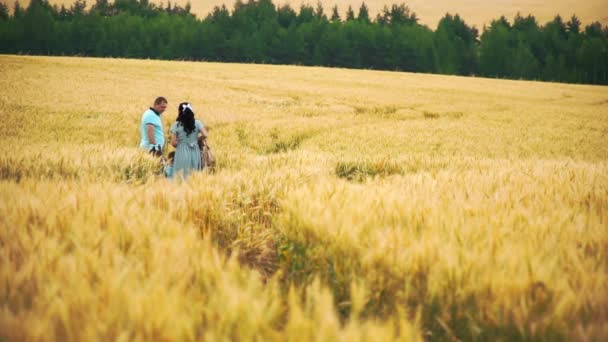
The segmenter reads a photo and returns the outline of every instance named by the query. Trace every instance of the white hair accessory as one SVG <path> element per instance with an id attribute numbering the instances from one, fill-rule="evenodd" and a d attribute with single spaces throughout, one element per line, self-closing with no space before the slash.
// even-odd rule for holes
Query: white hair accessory
<path id="1" fill-rule="evenodd" d="M 187 108 L 189 108 L 194 114 L 194 110 L 193 107 L 188 103 L 184 103 L 186 104 L 182 104 L 182 111 L 183 111 Z"/>

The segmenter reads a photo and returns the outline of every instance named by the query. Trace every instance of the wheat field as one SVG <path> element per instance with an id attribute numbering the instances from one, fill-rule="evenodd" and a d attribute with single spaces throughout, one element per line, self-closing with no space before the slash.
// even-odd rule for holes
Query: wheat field
<path id="1" fill-rule="evenodd" d="M 111 59 L 7 56 L 0 58 L 0 340 L 44 340 L 257 340 L 392 341 L 493 340 L 599 341 L 608 339 L 608 87 L 325 68 Z M 140 115 L 159 94 L 169 99 L 169 109 L 162 115 L 166 131 L 177 115 L 177 103 L 190 101 L 210 132 L 210 143 L 219 162 L 214 173 L 198 173 L 185 182 L 164 180 L 158 162 L 138 149 Z"/>

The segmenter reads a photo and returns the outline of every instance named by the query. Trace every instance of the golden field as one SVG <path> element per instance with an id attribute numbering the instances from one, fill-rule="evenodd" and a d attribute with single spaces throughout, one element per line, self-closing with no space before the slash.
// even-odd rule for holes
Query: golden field
<path id="1" fill-rule="evenodd" d="M 608 87 L 323 68 L 110 59 L 6 56 L 0 56 L 0 339 L 8 341 L 35 340 L 545 340 L 602 341 L 608 337 Z M 216 173 L 199 173 L 185 182 L 164 180 L 154 159 L 138 149 L 140 115 L 159 94 L 169 98 L 169 109 L 163 115 L 166 131 L 175 118 L 178 103 L 189 100 L 208 129 L 218 164 Z"/>
<path id="2" fill-rule="evenodd" d="M 518 12 L 525 16 L 532 13 L 542 25 L 552 20 L 558 13 L 566 21 L 575 13 L 584 25 L 597 21 L 604 25 L 608 25 L 608 7 L 605 0 L 556 0 L 548 2 L 525 0 L 516 1 L 510 0 L 503 0 L 479 1 L 469 0 L 456 2 L 441 0 L 411 0 L 405 2 L 413 12 L 417 14 L 421 24 L 426 25 L 434 30 L 440 20 L 446 13 L 459 14 L 467 24 L 476 26 L 481 31 L 484 25 L 489 26 L 492 20 L 504 15 L 511 21 Z M 226 5 L 231 11 L 235 1 L 215 0 L 175 0 L 170 3 L 184 6 L 190 1 L 193 13 L 199 18 L 204 18 L 217 6 Z M 337 0 L 331 1 L 321 0 L 325 13 L 330 16 L 332 7 L 337 5 L 343 20 L 349 5 L 357 13 L 363 1 L 355 0 Z M 382 10 L 385 5 L 399 4 L 405 1 L 367 0 L 366 4 L 373 17 Z M 319 1 L 279 0 L 274 0 L 275 5 L 288 4 L 298 11 L 302 3 L 307 3 L 315 7 Z M 69 8 L 76 0 L 48 0 L 52 4 L 63 5 Z M 13 9 L 14 0 L 0 0 Z M 149 2 L 167 6 L 167 1 L 157 0 Z M 29 5 L 29 0 L 21 0 L 20 5 L 25 6 Z M 96 1 L 90 0 L 86 2 L 91 7 Z"/>

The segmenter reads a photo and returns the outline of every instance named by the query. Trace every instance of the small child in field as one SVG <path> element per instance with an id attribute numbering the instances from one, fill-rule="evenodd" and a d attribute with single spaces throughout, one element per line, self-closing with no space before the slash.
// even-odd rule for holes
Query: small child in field
<path id="1" fill-rule="evenodd" d="M 170 179 L 173 178 L 173 165 L 174 161 L 175 151 L 173 151 L 168 154 L 168 159 L 165 163 L 164 167 L 164 171 L 165 177 Z"/>

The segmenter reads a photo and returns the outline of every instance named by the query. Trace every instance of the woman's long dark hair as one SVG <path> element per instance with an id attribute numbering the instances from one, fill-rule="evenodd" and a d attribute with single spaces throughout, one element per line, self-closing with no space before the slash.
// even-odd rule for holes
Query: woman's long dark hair
<path id="1" fill-rule="evenodd" d="M 187 135 L 191 134 L 195 129 L 195 122 L 194 113 L 189 106 L 189 103 L 185 102 L 179 104 L 178 109 L 178 116 L 176 121 L 182 124 Z"/>

